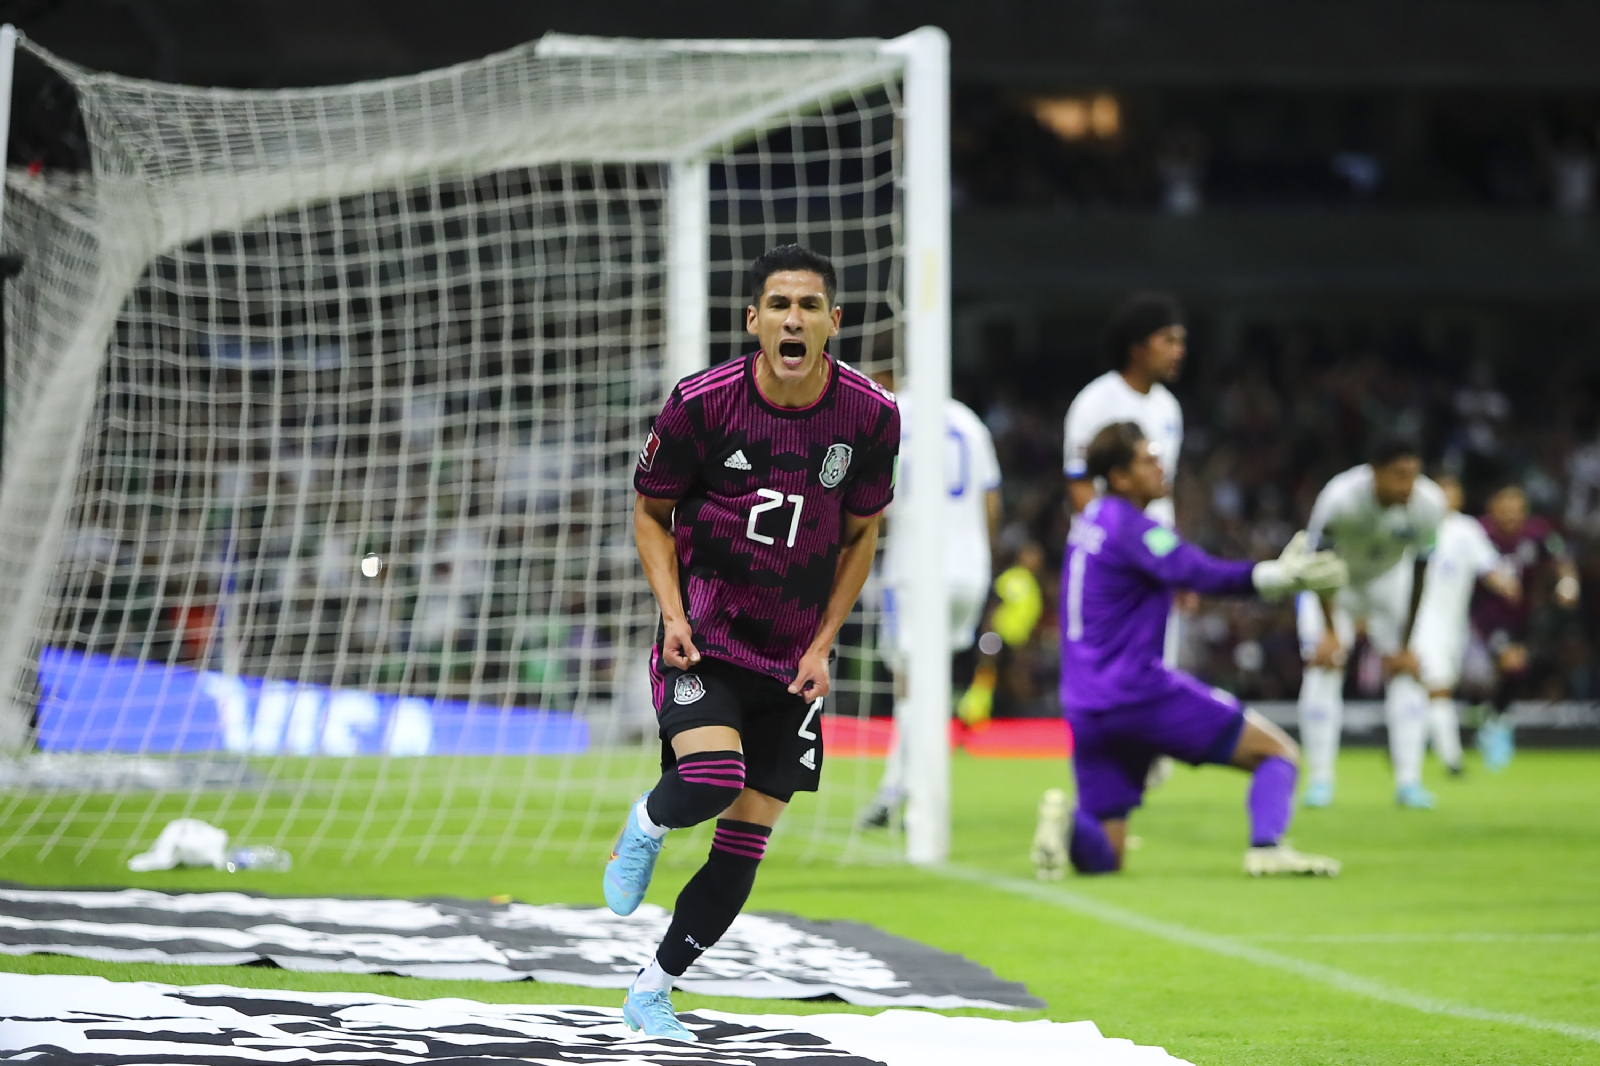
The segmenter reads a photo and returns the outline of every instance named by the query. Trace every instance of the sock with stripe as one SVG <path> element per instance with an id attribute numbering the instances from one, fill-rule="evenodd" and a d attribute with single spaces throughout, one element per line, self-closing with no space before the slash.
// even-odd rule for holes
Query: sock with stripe
<path id="1" fill-rule="evenodd" d="M 645 803 L 650 823 L 665 829 L 688 828 L 715 817 L 728 808 L 744 789 L 745 765 L 743 755 L 736 750 L 698 752 L 679 757 L 673 767 L 664 773 Z"/>
<path id="2" fill-rule="evenodd" d="M 679 894 L 670 926 L 655 956 L 664 973 L 678 977 L 725 933 L 748 899 L 771 832 L 770 827 L 728 819 L 718 819 L 709 858 Z"/>

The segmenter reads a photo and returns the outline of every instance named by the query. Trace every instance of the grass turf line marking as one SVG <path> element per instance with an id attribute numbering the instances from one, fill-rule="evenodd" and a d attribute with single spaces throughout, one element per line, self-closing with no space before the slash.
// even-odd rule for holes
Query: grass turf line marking
<path id="1" fill-rule="evenodd" d="M 1559 1034 L 1581 1040 L 1600 1044 L 1600 1030 L 1521 1014 L 1488 1010 L 1416 993 L 1328 966 L 1299 959 L 1224 936 L 1208 933 L 1158 919 L 1060 887 L 965 867 L 952 865 L 931 868 L 945 876 L 1057 906 L 1097 920 L 1193 948 L 1283 971 L 1345 992 L 1425 1013 Z"/>
<path id="2" fill-rule="evenodd" d="M 1259 934 L 1238 936 L 1233 939 L 1242 941 L 1335 944 L 1388 943 L 1589 943 L 1600 942 L 1600 932 L 1580 933 L 1430 933 L 1312 934 Z"/>

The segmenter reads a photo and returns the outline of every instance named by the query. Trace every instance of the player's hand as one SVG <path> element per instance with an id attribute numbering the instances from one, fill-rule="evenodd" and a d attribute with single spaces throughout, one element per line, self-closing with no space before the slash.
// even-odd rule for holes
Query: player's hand
<path id="1" fill-rule="evenodd" d="M 1580 582 L 1576 574 L 1568 572 L 1562 574 L 1555 584 L 1554 589 L 1554 598 L 1559 607 L 1569 610 L 1575 608 L 1578 604 L 1581 587 Z"/>
<path id="2" fill-rule="evenodd" d="M 1344 666 L 1345 653 L 1336 634 L 1326 631 L 1319 641 L 1310 661 L 1310 665 L 1325 669 L 1340 669 Z"/>
<path id="3" fill-rule="evenodd" d="M 1200 594 L 1192 590 L 1182 589 L 1176 591 L 1174 598 L 1174 605 L 1178 612 L 1185 615 L 1193 615 L 1198 612 L 1201 600 Z"/>
<path id="4" fill-rule="evenodd" d="M 1499 654 L 1499 667 L 1503 672 L 1514 673 L 1519 673 L 1527 669 L 1529 658 L 1528 653 L 1525 645 L 1514 643 L 1506 646 Z"/>
<path id="5" fill-rule="evenodd" d="M 1502 570 L 1495 570 L 1484 577 L 1484 584 L 1493 592 L 1509 602 L 1514 604 L 1519 602 L 1522 594 L 1521 583 L 1515 573 Z"/>
<path id="6" fill-rule="evenodd" d="M 1407 648 L 1393 654 L 1382 657 L 1382 664 L 1385 675 L 1391 678 L 1400 675 L 1418 676 L 1420 672 L 1420 664 L 1417 656 L 1411 649 Z"/>
<path id="7" fill-rule="evenodd" d="M 699 663 L 701 656 L 692 640 L 692 629 L 686 618 L 664 623 L 664 634 L 662 642 L 662 658 L 666 666 L 687 670 Z"/>
<path id="8" fill-rule="evenodd" d="M 830 688 L 830 679 L 828 663 L 828 653 L 809 650 L 801 658 L 796 675 L 788 690 L 791 694 L 801 695 L 810 700 L 818 699 L 826 696 Z"/>
<path id="9" fill-rule="evenodd" d="M 1252 572 L 1252 581 L 1259 594 L 1265 599 L 1273 599 L 1288 593 L 1303 591 L 1326 593 L 1335 591 L 1348 583 L 1348 569 L 1344 561 L 1330 551 L 1311 551 L 1307 534 L 1301 530 L 1293 536 L 1277 559 L 1257 563 Z"/>

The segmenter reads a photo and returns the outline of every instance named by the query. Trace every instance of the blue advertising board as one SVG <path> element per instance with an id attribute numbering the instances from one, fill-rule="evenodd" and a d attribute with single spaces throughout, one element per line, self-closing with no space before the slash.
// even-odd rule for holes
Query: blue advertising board
<path id="1" fill-rule="evenodd" d="M 39 656 L 38 747 L 45 751 L 171 753 L 220 751 L 261 755 L 515 755 L 583 753 L 589 746 L 588 724 L 575 713 L 540 709 L 490 707 L 469 702 L 396 695 L 250 677 L 231 677 L 178 664 L 155 663 L 46 647 Z"/>

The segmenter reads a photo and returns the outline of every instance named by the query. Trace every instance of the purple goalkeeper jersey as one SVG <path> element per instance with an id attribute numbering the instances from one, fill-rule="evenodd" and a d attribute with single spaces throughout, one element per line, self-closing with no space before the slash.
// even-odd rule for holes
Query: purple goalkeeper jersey
<path id="1" fill-rule="evenodd" d="M 1183 686 L 1186 675 L 1163 664 L 1163 644 L 1175 590 L 1184 589 L 1216 595 L 1253 593 L 1250 561 L 1222 561 L 1187 543 L 1124 500 L 1110 495 L 1094 499 L 1072 522 L 1060 596 L 1061 667 L 1059 696 L 1066 712 L 1103 710 L 1157 699 Z"/>
<path id="2" fill-rule="evenodd" d="M 784 408 L 770 403 L 757 388 L 754 364 L 759 352 L 684 378 L 673 390 L 646 441 L 633 480 L 637 492 L 648 497 L 677 500 L 673 525 L 681 589 L 697 648 L 705 655 L 790 681 L 814 637 L 833 587 L 846 512 L 863 517 L 880 513 L 892 500 L 901 423 L 893 395 L 864 375 L 827 355 L 830 377 L 820 399 L 806 408 Z"/>

